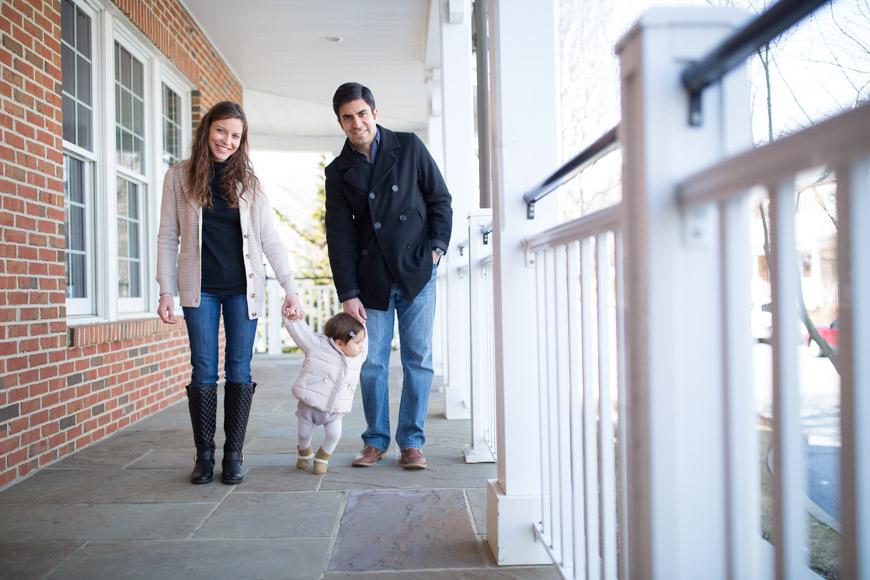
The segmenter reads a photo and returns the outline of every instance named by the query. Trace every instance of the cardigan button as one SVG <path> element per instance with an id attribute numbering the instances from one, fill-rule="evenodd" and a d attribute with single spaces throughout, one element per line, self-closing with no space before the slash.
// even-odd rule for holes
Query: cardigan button
<path id="1" fill-rule="evenodd" d="M 253 317 L 256 317 L 257 315 L 256 311 L 255 313 L 254 311 L 252 314 Z"/>
<path id="2" fill-rule="evenodd" d="M 374 228 L 376 229 L 380 229 L 381 227 L 381 223 L 379 222 L 375 222 L 374 224 Z"/>
<path id="3" fill-rule="evenodd" d="M 367 256 L 368 255 L 368 251 L 367 249 L 363 249 L 365 250 L 361 250 L 363 251 L 361 252 L 363 256 Z"/>
<path id="4" fill-rule="evenodd" d="M 400 220 L 398 221 L 406 221 L 407 219 L 408 218 L 404 215 L 400 215 L 398 219 Z"/>
<path id="5" fill-rule="evenodd" d="M 249 278 L 253 278 L 253 274 L 251 274 L 253 273 L 249 274 Z"/>
<path id="6" fill-rule="evenodd" d="M 255 293 L 251 293 L 251 298 L 255 298 Z"/>
<path id="7" fill-rule="evenodd" d="M 375 199 L 376 198 L 376 194 L 373 192 L 372 191 L 369 195 L 370 200 L 371 199 Z"/>
<path id="8" fill-rule="evenodd" d="M 399 188 L 398 185 L 394 184 L 391 188 L 393 192 L 397 192 Z"/>

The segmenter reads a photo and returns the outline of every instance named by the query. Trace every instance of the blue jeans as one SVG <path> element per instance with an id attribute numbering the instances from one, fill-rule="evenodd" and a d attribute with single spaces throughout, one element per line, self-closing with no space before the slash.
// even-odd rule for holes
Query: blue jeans
<path id="1" fill-rule="evenodd" d="M 434 371 L 432 364 L 432 339 L 436 298 L 436 270 L 434 265 L 431 278 L 419 295 L 410 302 L 392 285 L 389 305 L 386 311 L 367 309 L 366 327 L 368 335 L 369 351 L 360 373 L 360 386 L 367 428 L 362 437 L 364 444 L 386 451 L 390 444 L 389 393 L 389 363 L 394 325 L 394 316 L 398 317 L 401 359 L 403 370 L 403 382 L 396 434 L 396 442 L 401 450 L 412 448 L 422 449 L 425 442 L 424 427 Z"/>
<path id="2" fill-rule="evenodd" d="M 225 334 L 225 362 L 224 367 L 226 381 L 237 383 L 251 383 L 251 363 L 258 320 L 248 318 L 248 309 L 245 295 L 218 295 L 202 292 L 199 307 L 184 307 L 183 311 L 189 338 L 192 371 L 191 378 L 191 387 L 199 387 L 216 384 L 219 380 L 218 366 L 219 356 L 219 326 L 222 309 Z"/>

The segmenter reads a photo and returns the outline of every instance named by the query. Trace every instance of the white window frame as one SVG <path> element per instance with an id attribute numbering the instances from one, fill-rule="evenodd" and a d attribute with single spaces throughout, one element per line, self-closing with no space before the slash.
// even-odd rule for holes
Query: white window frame
<path id="1" fill-rule="evenodd" d="M 153 189 L 150 185 L 154 180 L 153 147 L 149 147 L 149 141 L 162 141 L 161 135 L 156 131 L 152 113 L 153 105 L 148 101 L 153 99 L 153 57 L 126 29 L 119 21 L 115 20 L 112 49 L 111 65 L 109 69 L 111 80 L 112 107 L 106 107 L 105 113 L 109 114 L 112 138 L 111 159 L 115 177 L 112 182 L 111 192 L 107 196 L 111 201 L 113 219 L 110 225 L 114 246 L 108 272 L 115 285 L 109 291 L 116 297 L 118 317 L 144 312 L 151 297 L 150 286 L 148 282 L 149 274 L 155 273 L 155 267 L 148 258 L 147 249 L 156 238 L 156 231 L 151 231 L 147 208 L 154 203 Z M 118 144 L 115 139 L 115 117 L 117 104 L 115 100 L 115 42 L 120 45 L 143 65 L 143 135 L 144 174 L 119 165 L 116 158 Z M 117 189 L 116 184 L 119 177 L 136 184 L 139 188 L 137 213 L 139 220 L 140 297 L 120 297 L 118 283 L 120 278 L 118 263 L 120 259 L 117 232 L 118 222 Z"/>
<path id="2" fill-rule="evenodd" d="M 92 133 L 91 140 L 93 151 L 88 150 L 73 143 L 63 140 L 63 155 L 71 157 L 83 162 L 85 166 L 85 234 L 87 295 L 83 298 L 66 298 L 66 306 L 67 316 L 89 315 L 94 312 L 97 298 L 100 294 L 95 274 L 96 266 L 93 259 L 97 226 L 96 212 L 97 200 L 96 190 L 98 185 L 97 172 L 100 149 L 99 129 L 97 107 L 93 106 L 93 116 L 91 126 Z M 91 19 L 91 86 L 92 104 L 99 102 L 98 79 L 102 65 L 97 40 L 100 35 L 100 24 L 97 12 L 91 4 L 75 0 L 70 1 Z"/>
<path id="3" fill-rule="evenodd" d="M 192 114 L 191 93 L 194 88 L 185 78 L 168 67 L 164 67 L 158 62 L 158 74 L 154 75 L 160 79 L 154 88 L 154 118 L 158 120 L 162 131 L 163 110 L 162 93 L 164 84 L 181 97 L 181 112 L 180 125 L 182 130 L 180 154 L 182 159 L 188 158 L 192 139 Z M 159 187 L 156 191 L 157 203 L 153 205 L 151 219 L 156 240 L 156 233 L 159 227 L 160 205 L 165 174 L 163 166 L 163 144 L 162 138 L 154 145 L 152 157 L 155 161 L 156 170 L 160 177 L 157 183 Z M 148 246 L 151 253 L 151 262 L 156 266 L 156 242 Z M 174 302 L 176 313 L 182 312 L 176 288 L 174 296 Z M 159 288 L 153 275 L 151 279 L 154 294 L 159 301 Z"/>
<path id="4" fill-rule="evenodd" d="M 165 84 L 181 97 L 182 156 L 186 156 L 192 136 L 191 121 L 192 91 L 196 88 L 123 14 L 113 3 L 94 0 L 70 0 L 91 18 L 92 80 L 93 110 L 92 135 L 93 153 L 64 140 L 63 154 L 86 162 L 88 184 L 86 222 L 88 297 L 79 299 L 66 298 L 67 318 L 72 322 L 92 322 L 155 316 L 158 293 L 156 281 L 156 243 L 163 183 L 162 85 Z M 116 164 L 115 121 L 115 41 L 143 64 L 143 94 L 145 101 L 143 119 L 145 163 L 141 174 Z M 139 225 L 140 297 L 120 298 L 118 283 L 118 249 L 117 178 L 134 182 L 139 187 Z"/>

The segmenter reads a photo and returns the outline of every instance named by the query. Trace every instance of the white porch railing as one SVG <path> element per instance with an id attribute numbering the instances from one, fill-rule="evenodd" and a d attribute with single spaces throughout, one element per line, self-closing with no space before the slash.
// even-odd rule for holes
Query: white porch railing
<path id="1" fill-rule="evenodd" d="M 266 315 L 259 319 L 254 349 L 255 353 L 267 353 L 271 355 L 277 355 L 282 353 L 284 347 L 296 346 L 283 325 L 281 310 L 284 293 L 276 279 L 268 278 L 266 282 L 267 301 Z M 299 284 L 300 298 L 306 313 L 306 321 L 315 332 L 322 332 L 324 323 L 333 315 L 341 311 L 341 306 L 333 285 L 307 285 L 301 280 Z"/>
<path id="2" fill-rule="evenodd" d="M 618 572 L 617 545 L 626 546 L 624 521 L 617 523 L 617 513 L 624 514 L 625 506 L 616 511 L 617 491 L 625 488 L 618 475 L 627 473 L 623 464 L 617 469 L 617 457 L 624 461 L 625 453 L 616 449 L 625 442 L 624 422 L 616 419 L 624 416 L 623 375 L 624 346 L 616 340 L 622 333 L 622 206 L 616 205 L 525 240 L 537 277 L 537 302 L 540 411 L 542 515 L 534 530 L 564 577 L 615 578 Z M 616 424 L 620 427 L 620 437 L 615 437 Z"/>
<path id="3" fill-rule="evenodd" d="M 739 67 L 706 93 L 701 126 L 688 126 L 688 101 L 678 79 L 685 66 L 742 24 L 743 17 L 732 11 L 650 11 L 616 48 L 621 59 L 623 118 L 618 137 L 623 146 L 623 201 L 616 206 L 524 239 L 536 280 L 538 333 L 538 387 L 540 395 L 541 509 L 532 527 L 564 578 L 810 578 L 804 498 L 805 474 L 798 399 L 795 304 L 798 284 L 794 231 L 795 176 L 823 164 L 837 174 L 840 309 L 841 428 L 842 578 L 870 578 L 870 362 L 870 317 L 870 104 L 766 146 L 751 149 L 745 68 Z M 774 399 L 773 478 L 774 525 L 773 566 L 767 567 L 761 553 L 759 453 L 751 358 L 749 250 L 749 189 L 764 186 L 771 199 Z M 500 410 L 499 422 L 513 420 Z"/>
<path id="4" fill-rule="evenodd" d="M 468 264 L 470 355 L 471 387 L 471 441 L 462 449 L 467 463 L 491 462 L 497 459 L 497 423 L 496 419 L 493 300 L 492 214 L 490 210 L 482 209 L 469 216 Z"/>
<path id="5" fill-rule="evenodd" d="M 771 271 L 773 314 L 773 428 L 774 513 L 776 578 L 796 578 L 806 575 L 808 538 L 804 496 L 804 443 L 800 422 L 797 352 L 792 339 L 798 332 L 794 305 L 798 300 L 798 257 L 795 251 L 795 179 L 800 172 L 823 166 L 832 169 L 837 176 L 840 313 L 841 426 L 842 578 L 870 578 L 870 493 L 867 483 L 870 472 L 870 431 L 866 419 L 870 414 L 870 360 L 859 355 L 870 347 L 870 237 L 867 232 L 870 215 L 870 105 L 865 105 L 761 148 L 728 159 L 683 181 L 678 190 L 680 203 L 689 213 L 699 208 L 717 215 L 724 243 L 719 255 L 726 281 L 739 280 L 740 256 L 734 256 L 729 239 L 745 228 L 749 189 L 763 185 L 770 197 Z M 754 508 L 745 504 L 740 478 L 758 466 L 749 465 L 741 455 L 751 441 L 746 437 L 745 424 L 731 423 L 726 453 L 732 479 L 730 509 L 735 528 L 749 526 L 757 516 Z M 730 300 L 731 295 L 745 290 L 728 283 L 721 301 L 725 331 L 725 369 L 738 369 L 746 360 L 738 343 L 745 340 L 744 324 L 738 313 L 743 312 L 749 295 Z M 736 405 L 745 389 L 740 376 L 726 376 L 726 402 Z"/>

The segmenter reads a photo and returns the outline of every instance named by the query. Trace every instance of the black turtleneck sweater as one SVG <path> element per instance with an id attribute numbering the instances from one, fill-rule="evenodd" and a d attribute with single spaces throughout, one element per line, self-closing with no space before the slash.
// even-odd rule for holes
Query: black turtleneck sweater
<path id="1" fill-rule="evenodd" d="M 226 166 L 226 162 L 215 162 L 211 185 L 212 209 L 203 208 L 202 249 L 202 279 L 201 288 L 203 292 L 214 294 L 237 295 L 246 293 L 246 285 L 240 216 L 238 207 L 230 208 L 227 201 L 219 192 L 218 183 L 221 174 Z"/>

